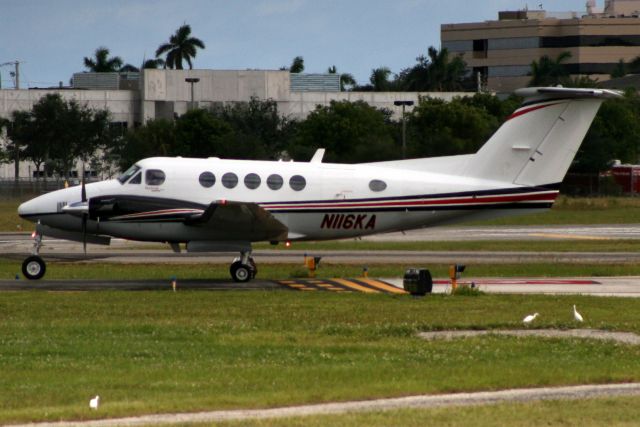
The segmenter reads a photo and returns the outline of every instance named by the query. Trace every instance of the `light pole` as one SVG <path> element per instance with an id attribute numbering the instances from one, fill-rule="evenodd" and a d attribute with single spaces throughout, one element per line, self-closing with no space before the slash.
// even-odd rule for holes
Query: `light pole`
<path id="1" fill-rule="evenodd" d="M 191 86 L 191 109 L 195 108 L 194 107 L 194 84 L 199 82 L 201 80 L 198 78 L 185 78 L 185 82 L 189 83 Z"/>
<path id="2" fill-rule="evenodd" d="M 405 106 L 412 106 L 415 102 L 411 100 L 397 100 L 393 102 L 395 106 L 402 106 L 402 158 L 405 159 L 406 157 L 406 131 L 405 110 Z"/>

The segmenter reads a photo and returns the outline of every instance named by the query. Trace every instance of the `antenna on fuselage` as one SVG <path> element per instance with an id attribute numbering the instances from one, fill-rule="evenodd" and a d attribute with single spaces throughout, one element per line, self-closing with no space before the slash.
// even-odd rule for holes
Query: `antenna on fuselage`
<path id="1" fill-rule="evenodd" d="M 321 163 L 324 155 L 325 153 L 325 149 L 323 148 L 318 148 L 310 161 L 310 163 Z"/>

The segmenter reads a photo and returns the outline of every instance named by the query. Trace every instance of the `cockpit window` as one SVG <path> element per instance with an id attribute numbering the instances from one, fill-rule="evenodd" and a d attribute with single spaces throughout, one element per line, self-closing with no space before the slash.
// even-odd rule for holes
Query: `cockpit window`
<path id="1" fill-rule="evenodd" d="M 133 165 L 122 174 L 118 177 L 118 181 L 122 184 L 123 184 L 137 172 L 141 169 L 138 165 Z"/>
<path id="2" fill-rule="evenodd" d="M 139 172 L 127 183 L 130 184 L 141 184 L 142 173 L 140 172 Z"/>
<path id="3" fill-rule="evenodd" d="M 164 183 L 165 179 L 165 174 L 162 170 L 148 169 L 145 174 L 145 181 L 146 185 L 158 186 Z"/>

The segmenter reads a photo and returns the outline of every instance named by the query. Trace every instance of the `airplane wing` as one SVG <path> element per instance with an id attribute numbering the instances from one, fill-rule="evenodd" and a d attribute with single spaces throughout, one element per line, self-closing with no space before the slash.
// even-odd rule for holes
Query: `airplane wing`
<path id="1" fill-rule="evenodd" d="M 288 228 L 270 213 L 255 203 L 246 202 L 228 201 L 214 201 L 201 213 L 196 213 L 184 219 L 185 225 L 220 229 L 226 232 L 237 232 L 240 234 L 261 235 L 264 240 L 287 240 Z"/>
<path id="2" fill-rule="evenodd" d="M 218 232 L 222 236 L 232 236 L 236 239 L 252 241 L 261 240 L 273 240 L 281 241 L 287 239 L 288 228 L 271 214 L 256 203 L 222 200 L 212 202 L 205 208 L 200 204 L 174 200 L 145 197 L 127 196 L 104 196 L 89 199 L 88 213 L 90 219 L 100 221 L 133 222 L 183 222 L 185 226 L 201 228 Z"/>

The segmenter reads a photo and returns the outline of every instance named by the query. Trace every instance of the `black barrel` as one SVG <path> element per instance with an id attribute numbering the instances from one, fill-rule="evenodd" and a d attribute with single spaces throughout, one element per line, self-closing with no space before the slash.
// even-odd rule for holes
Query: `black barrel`
<path id="1" fill-rule="evenodd" d="M 433 284 L 432 277 L 428 269 L 422 269 L 412 268 L 406 270 L 403 279 L 403 286 L 406 291 L 413 295 L 418 295 L 423 296 L 427 293 L 432 293 Z"/>

